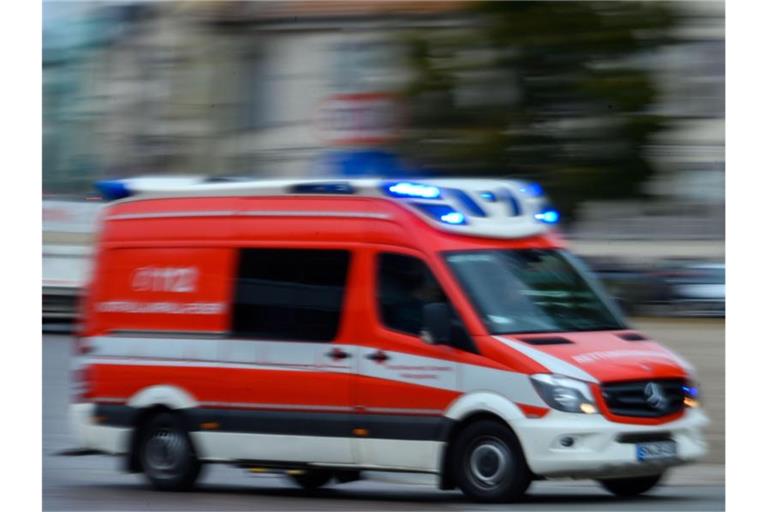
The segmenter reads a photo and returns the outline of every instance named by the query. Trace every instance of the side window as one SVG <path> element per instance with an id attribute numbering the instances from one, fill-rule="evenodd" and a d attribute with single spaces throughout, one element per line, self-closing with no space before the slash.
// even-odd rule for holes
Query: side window
<path id="1" fill-rule="evenodd" d="M 422 330 L 422 313 L 424 305 L 431 303 L 447 303 L 448 300 L 440 285 L 426 264 L 419 258 L 400 254 L 388 253 L 380 253 L 377 260 L 377 298 L 380 320 L 386 328 L 419 336 Z M 451 329 L 452 346 L 476 353 L 474 345 L 457 315 L 452 310 Z"/>
<path id="2" fill-rule="evenodd" d="M 330 341 L 335 338 L 339 326 L 350 256 L 347 250 L 240 249 L 235 291 L 232 330 L 234 335 L 263 338 L 305 341 Z"/>
<path id="3" fill-rule="evenodd" d="M 439 284 L 425 263 L 417 258 L 400 254 L 383 253 L 378 256 L 377 269 L 377 296 L 380 319 L 385 326 L 391 329 L 419 336 L 422 328 L 422 309 L 425 304 L 437 302 L 445 302 L 446 298 Z"/>

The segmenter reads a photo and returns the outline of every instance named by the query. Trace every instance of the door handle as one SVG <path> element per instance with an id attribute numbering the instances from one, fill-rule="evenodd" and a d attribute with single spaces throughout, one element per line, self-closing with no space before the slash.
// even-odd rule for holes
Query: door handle
<path id="1" fill-rule="evenodd" d="M 365 357 L 368 359 L 380 364 L 390 359 L 390 356 L 384 352 L 380 350 L 372 353 L 367 354 Z"/>
<path id="2" fill-rule="evenodd" d="M 328 357 L 334 360 L 342 360 L 351 357 L 351 354 L 339 348 L 335 348 L 324 354 Z"/>

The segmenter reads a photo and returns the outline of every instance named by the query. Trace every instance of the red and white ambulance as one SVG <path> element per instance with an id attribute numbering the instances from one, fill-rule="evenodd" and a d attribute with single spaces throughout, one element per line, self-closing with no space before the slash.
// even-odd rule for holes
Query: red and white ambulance
<path id="1" fill-rule="evenodd" d="M 437 474 L 442 489 L 459 488 L 474 499 L 489 501 L 514 499 L 524 493 L 533 478 L 592 478 L 617 495 L 634 495 L 651 489 L 669 467 L 699 459 L 707 450 L 701 431 L 708 421 L 699 406 L 693 369 L 679 356 L 631 328 L 585 267 L 568 251 L 552 225 L 558 218 L 535 184 L 500 180 L 388 180 L 219 182 L 190 179 L 183 183 L 119 182 L 110 185 L 126 198 L 110 203 L 103 212 L 91 279 L 83 305 L 83 328 L 77 340 L 76 396 L 71 418 L 83 448 L 124 456 L 127 470 L 141 472 L 159 489 L 190 488 L 205 463 L 230 463 L 252 470 L 285 472 L 306 488 L 356 479 L 366 470 Z"/>

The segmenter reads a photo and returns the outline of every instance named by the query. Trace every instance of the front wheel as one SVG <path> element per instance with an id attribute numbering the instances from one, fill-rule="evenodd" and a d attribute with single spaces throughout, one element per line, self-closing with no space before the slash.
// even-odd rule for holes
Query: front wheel
<path id="1" fill-rule="evenodd" d="M 143 471 L 152 486 L 158 490 L 173 491 L 186 490 L 192 488 L 200 473 L 201 464 L 196 455 L 188 435 L 177 416 L 170 413 L 161 413 L 150 418 L 143 430 L 139 447 L 139 455 Z"/>
<path id="2" fill-rule="evenodd" d="M 530 484 L 532 476 L 526 462 L 519 443 L 511 429 L 495 421 L 484 420 L 470 425 L 459 434 L 455 442 L 452 459 L 452 468 L 456 483 L 464 494 L 479 501 L 489 502 L 514 501 L 522 497 Z"/>
<path id="3" fill-rule="evenodd" d="M 291 475 L 291 478 L 301 487 L 306 490 L 315 490 L 329 483 L 334 475 L 330 471 L 320 470 L 309 470 L 300 474 Z"/>
<path id="4" fill-rule="evenodd" d="M 600 485 L 616 496 L 627 497 L 636 496 L 644 493 L 650 490 L 658 484 L 662 478 L 662 474 L 652 476 L 599 480 Z"/>

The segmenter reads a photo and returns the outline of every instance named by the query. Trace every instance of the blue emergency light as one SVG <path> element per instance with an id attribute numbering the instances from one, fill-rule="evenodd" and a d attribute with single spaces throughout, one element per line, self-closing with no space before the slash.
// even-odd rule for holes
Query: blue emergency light
<path id="1" fill-rule="evenodd" d="M 457 211 L 448 204 L 420 203 L 414 203 L 414 205 L 429 216 L 443 223 L 453 225 L 463 225 L 468 223 L 465 215 Z"/>
<path id="2" fill-rule="evenodd" d="M 101 194 L 102 198 L 109 201 L 121 199 L 131 196 L 131 192 L 124 181 L 118 180 L 102 180 L 95 183 L 94 185 L 97 191 Z"/>
<path id="3" fill-rule="evenodd" d="M 556 209 L 549 208 L 541 211 L 541 212 L 534 214 L 534 218 L 544 223 L 549 224 L 554 224 L 558 222 L 560 218 L 560 214 Z"/>
<path id="4" fill-rule="evenodd" d="M 440 220 L 446 223 L 450 224 L 459 225 L 465 223 L 465 219 L 464 215 L 459 212 L 453 211 L 440 216 Z"/>
<path id="5" fill-rule="evenodd" d="M 387 194 L 394 197 L 405 198 L 436 199 L 441 197 L 441 192 L 438 187 L 431 185 L 409 182 L 397 182 L 395 183 L 388 183 L 384 185 L 384 189 Z"/>
<path id="6" fill-rule="evenodd" d="M 542 187 L 538 183 L 530 182 L 524 186 L 519 189 L 521 193 L 525 194 L 532 197 L 538 197 L 542 196 L 544 192 Z"/>

